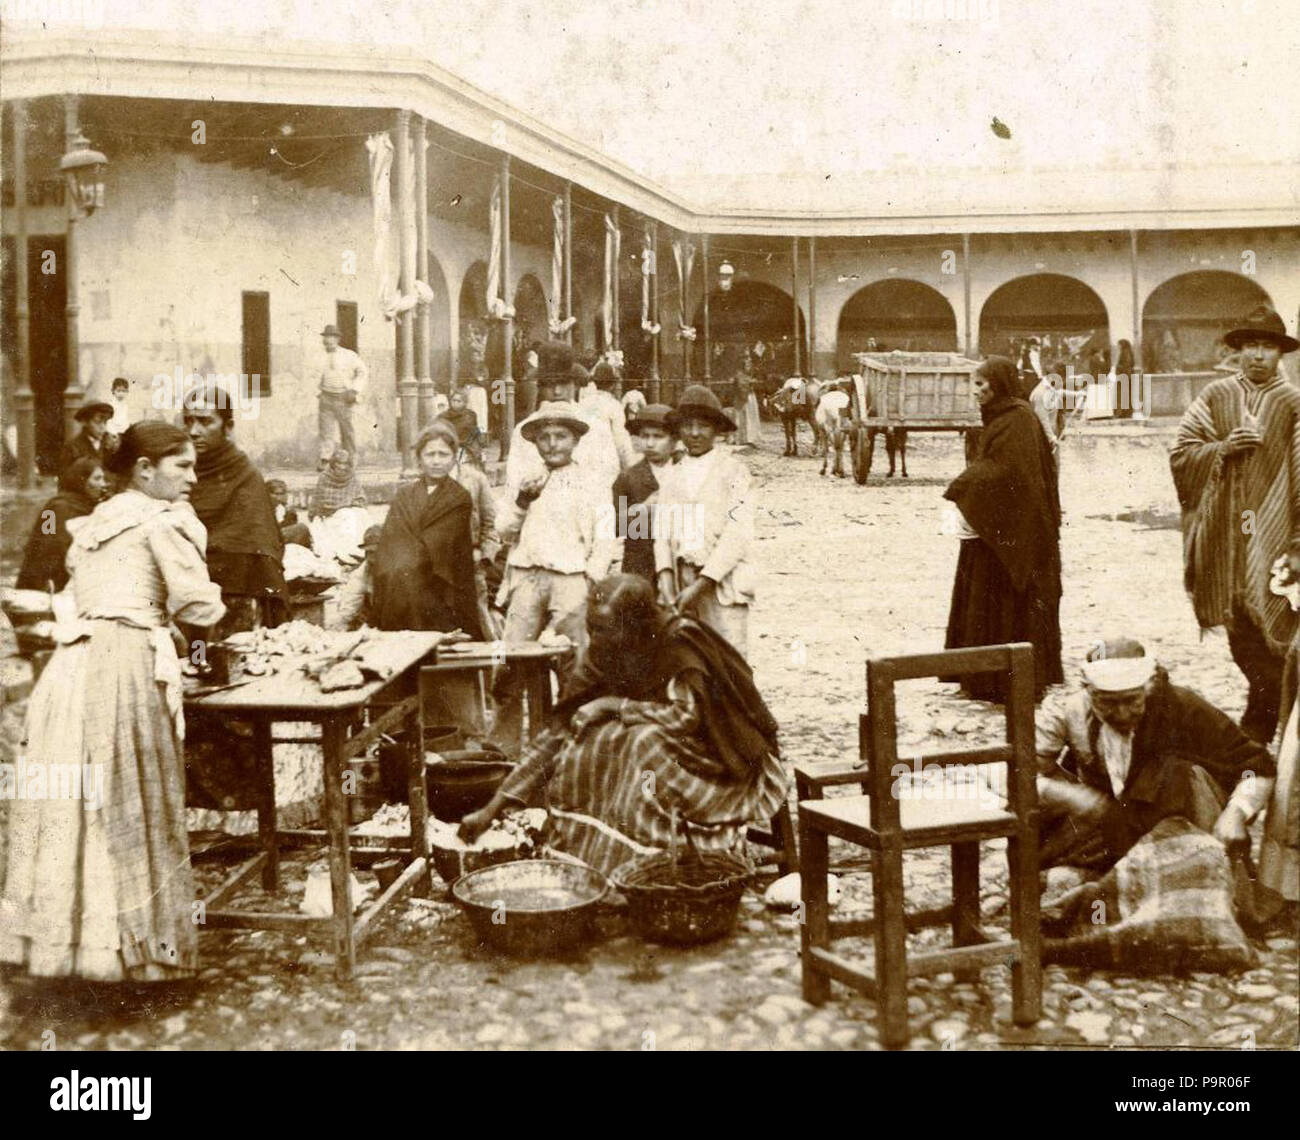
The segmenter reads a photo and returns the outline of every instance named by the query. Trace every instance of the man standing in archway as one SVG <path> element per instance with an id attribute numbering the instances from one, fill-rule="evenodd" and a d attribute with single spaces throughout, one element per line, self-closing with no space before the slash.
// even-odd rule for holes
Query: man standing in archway
<path id="1" fill-rule="evenodd" d="M 1273 737 L 1278 717 L 1284 657 L 1295 629 L 1295 618 L 1286 599 L 1270 592 L 1271 567 L 1300 534 L 1300 391 L 1286 381 L 1279 370 L 1280 355 L 1300 348 L 1300 341 L 1286 334 L 1282 319 L 1270 308 L 1261 305 L 1223 338 L 1226 344 L 1240 352 L 1240 372 L 1211 382 L 1184 415 L 1171 454 L 1171 466 L 1182 510 L 1186 583 L 1201 629 L 1226 626 L 1232 657 L 1248 681 L 1248 700 L 1240 727 L 1252 738 L 1267 744 Z"/>
<path id="2" fill-rule="evenodd" d="M 320 456 L 318 467 L 322 469 L 327 465 L 337 447 L 355 457 L 357 453 L 352 421 L 353 407 L 366 389 L 367 368 L 357 353 L 341 346 L 341 336 L 338 328 L 331 324 L 324 327 L 321 334 L 322 348 L 308 374 L 317 385 L 319 409 Z"/>

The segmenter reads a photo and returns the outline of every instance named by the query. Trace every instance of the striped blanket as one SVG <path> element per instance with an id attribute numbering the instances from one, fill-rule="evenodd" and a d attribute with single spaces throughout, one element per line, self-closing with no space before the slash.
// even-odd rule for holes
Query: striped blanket
<path id="1" fill-rule="evenodd" d="M 1233 914 L 1233 874 L 1225 850 L 1215 838 L 1178 816 L 1158 822 L 1101 880 L 1085 883 L 1042 907 L 1043 962 L 1150 973 L 1165 973 L 1185 970 L 1234 971 L 1255 965 L 1255 953 Z"/>
<path id="2" fill-rule="evenodd" d="M 1239 374 L 1211 382 L 1185 413 L 1169 458 L 1183 514 L 1185 584 L 1201 628 L 1208 629 L 1227 624 L 1236 595 L 1279 654 L 1286 653 L 1296 621 L 1286 600 L 1271 593 L 1269 586 L 1272 563 L 1290 544 L 1300 512 L 1300 490 L 1292 473 L 1300 471 L 1300 391 L 1279 376 L 1258 387 Z M 1221 445 L 1230 432 L 1253 417 L 1264 440 L 1254 452 L 1226 459 Z"/>

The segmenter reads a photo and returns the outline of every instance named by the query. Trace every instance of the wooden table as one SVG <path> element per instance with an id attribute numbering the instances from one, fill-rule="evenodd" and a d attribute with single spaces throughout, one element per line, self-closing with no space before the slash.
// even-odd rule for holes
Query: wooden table
<path id="1" fill-rule="evenodd" d="M 479 641 L 440 647 L 436 662 L 422 667 L 420 674 L 421 693 L 427 692 L 440 673 L 464 671 L 486 671 L 498 665 L 507 664 L 517 669 L 522 677 L 528 712 L 529 732 L 534 735 L 549 716 L 553 705 L 550 676 L 552 669 L 574 652 L 572 645 L 549 645 L 534 641 L 516 643 Z"/>
<path id="2" fill-rule="evenodd" d="M 356 952 L 385 908 L 415 887 L 426 894 L 431 885 L 428 855 L 428 815 L 422 751 L 423 719 L 419 689 L 419 666 L 432 655 L 441 635 L 429 631 L 372 632 L 356 654 L 387 677 L 353 689 L 325 693 L 300 670 L 261 677 L 209 695 L 185 697 L 185 712 L 193 731 L 200 731 L 204 717 L 250 723 L 259 763 L 258 812 L 259 853 L 235 870 L 206 901 L 205 923 L 208 927 L 301 930 L 327 924 L 332 928 L 338 976 L 345 981 L 353 976 Z M 223 906 L 259 868 L 266 891 L 277 891 L 280 884 L 280 836 L 276 824 L 272 722 L 308 722 L 320 725 L 326 826 L 323 830 L 295 834 L 328 841 L 333 915 L 323 918 L 294 914 L 222 910 Z M 362 755 L 385 733 L 408 741 L 409 862 L 397 880 L 354 919 L 349 890 L 353 851 L 350 847 L 348 797 L 343 784 L 347 761 Z M 381 847 L 355 852 L 368 861 L 395 854 L 403 848 Z"/>

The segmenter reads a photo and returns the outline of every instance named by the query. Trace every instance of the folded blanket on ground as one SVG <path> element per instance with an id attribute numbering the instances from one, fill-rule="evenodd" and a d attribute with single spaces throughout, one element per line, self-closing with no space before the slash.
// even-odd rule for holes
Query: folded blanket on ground
<path id="1" fill-rule="evenodd" d="M 1147 973 L 1167 973 L 1185 970 L 1232 971 L 1253 967 L 1257 956 L 1233 914 L 1233 874 L 1227 854 L 1219 841 L 1179 816 L 1160 821 L 1100 880 L 1084 883 L 1043 907 L 1043 962 Z"/>

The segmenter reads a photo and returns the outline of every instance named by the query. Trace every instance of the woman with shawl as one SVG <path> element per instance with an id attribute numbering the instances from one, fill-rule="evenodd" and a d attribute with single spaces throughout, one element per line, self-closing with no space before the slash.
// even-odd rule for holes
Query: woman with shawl
<path id="1" fill-rule="evenodd" d="M 96 505 L 106 497 L 109 489 L 107 479 L 100 461 L 88 458 L 77 459 L 59 475 L 57 494 L 43 505 L 32 528 L 16 584 L 17 589 L 62 591 L 70 578 L 64 562 L 72 540 L 67 528 L 68 521 L 90 514 Z"/>
<path id="2" fill-rule="evenodd" d="M 964 527 L 955 579 L 945 646 L 954 648 L 1028 641 L 1035 647 L 1035 695 L 1063 679 L 1059 617 L 1062 588 L 1059 543 L 1060 511 L 1056 468 L 1047 436 L 1029 404 L 1017 396 L 1017 368 L 1010 359 L 994 356 L 980 364 L 971 379 L 984 426 L 973 460 L 944 493 L 959 509 Z M 1003 701 L 1005 680 L 998 674 L 967 677 L 964 689 L 975 698 Z"/>
<path id="3" fill-rule="evenodd" d="M 354 459 L 348 451 L 338 448 L 320 473 L 309 507 L 309 518 L 327 518 L 340 509 L 367 505 L 366 496 L 357 476 Z"/>
<path id="4" fill-rule="evenodd" d="M 544 804 L 549 810 L 547 842 L 606 874 L 630 858 L 670 847 L 674 824 L 687 831 L 699 851 L 731 850 L 739 843 L 749 822 L 769 819 L 784 803 L 790 781 L 779 759 L 778 727 L 754 685 L 750 667 L 731 645 L 707 627 L 687 617 L 669 614 L 656 603 L 654 587 L 640 576 L 614 575 L 592 586 L 587 607 L 588 653 L 548 726 L 530 742 L 517 769 L 507 777 L 491 803 L 462 821 L 462 837 L 472 841 L 509 805 Z"/>
<path id="5" fill-rule="evenodd" d="M 473 504 L 469 493 L 450 476 L 457 454 L 457 437 L 450 425 L 435 420 L 419 439 L 414 452 L 422 473 L 418 479 L 400 489 L 394 496 L 375 551 L 374 572 L 375 617 L 381 630 L 462 630 L 479 640 L 486 636 L 479 619 L 474 568 Z"/>

